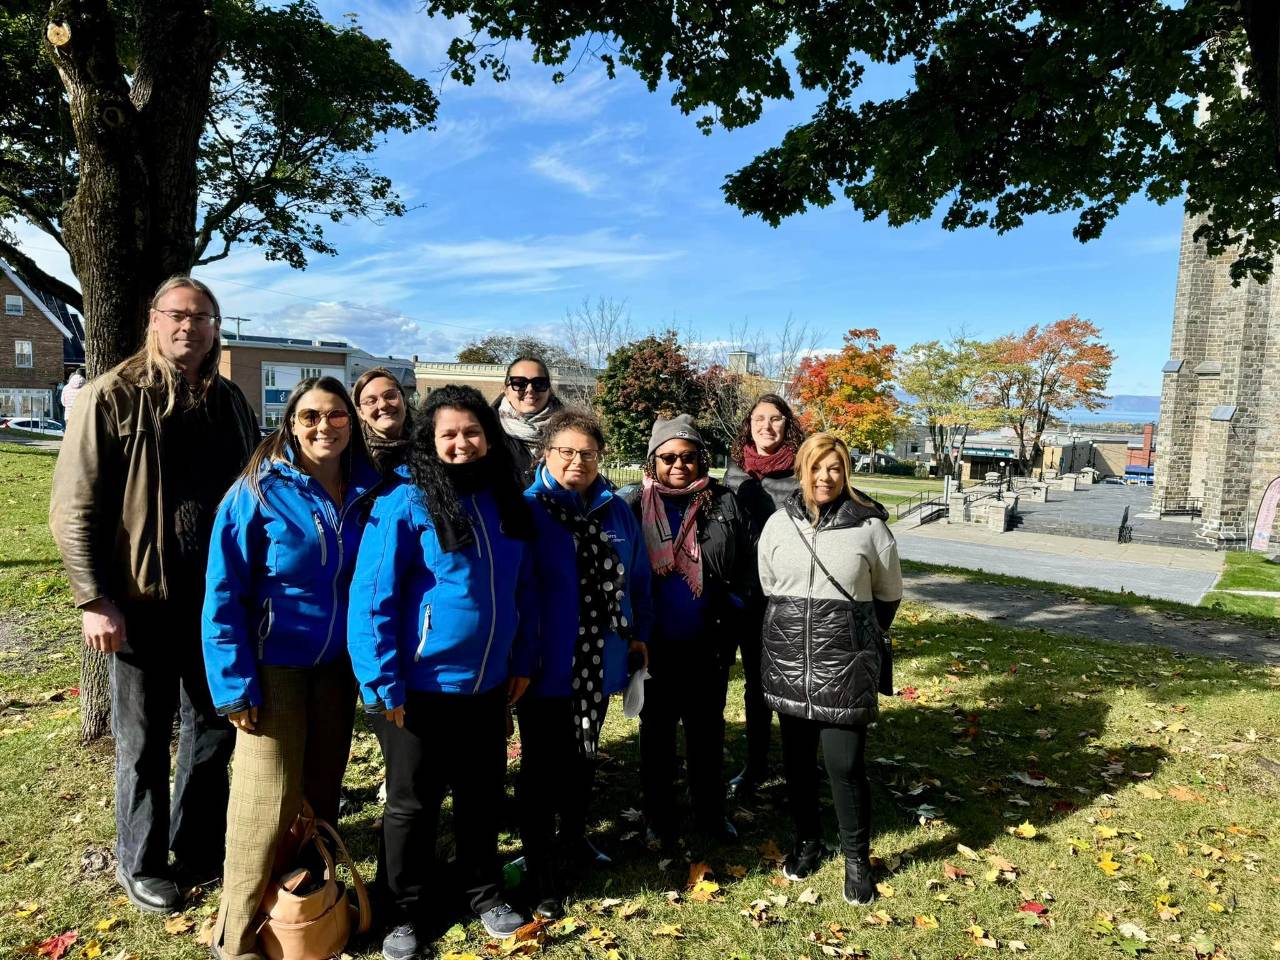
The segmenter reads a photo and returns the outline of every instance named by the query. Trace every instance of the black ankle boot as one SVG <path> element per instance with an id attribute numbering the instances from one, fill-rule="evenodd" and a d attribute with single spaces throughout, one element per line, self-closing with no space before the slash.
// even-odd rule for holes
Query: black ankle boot
<path id="1" fill-rule="evenodd" d="M 847 903 L 855 905 L 868 905 L 875 899 L 876 893 L 872 880 L 871 866 L 868 859 L 864 854 L 845 858 L 845 876 L 843 896 Z"/>

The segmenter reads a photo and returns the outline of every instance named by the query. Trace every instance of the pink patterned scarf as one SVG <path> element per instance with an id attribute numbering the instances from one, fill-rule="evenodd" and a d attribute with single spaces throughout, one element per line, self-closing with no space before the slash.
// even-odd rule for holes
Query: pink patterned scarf
<path id="1" fill-rule="evenodd" d="M 697 495 L 709 485 L 710 477 L 703 477 L 686 487 L 678 489 L 659 484 L 655 479 L 647 476 L 643 479 L 641 501 L 642 511 L 641 524 L 652 568 L 658 575 L 669 574 L 673 569 L 680 572 L 695 597 L 701 596 L 703 587 L 702 562 L 697 533 L 697 514 L 706 497 Z M 693 496 L 682 518 L 680 529 L 673 537 L 665 507 L 662 500 L 663 496 Z"/>

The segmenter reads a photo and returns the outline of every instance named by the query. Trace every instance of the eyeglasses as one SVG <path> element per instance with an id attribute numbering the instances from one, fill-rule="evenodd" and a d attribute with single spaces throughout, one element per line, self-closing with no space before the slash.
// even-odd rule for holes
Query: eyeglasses
<path id="1" fill-rule="evenodd" d="M 400 398 L 399 392 L 394 390 L 389 390 L 380 395 L 368 395 L 361 398 L 360 403 L 361 408 L 371 410 L 381 402 L 394 402 Z"/>
<path id="2" fill-rule="evenodd" d="M 591 464 L 596 463 L 599 459 L 600 451 L 596 450 L 580 450 L 570 447 L 553 447 L 549 449 L 553 451 L 567 464 L 572 463 L 576 456 L 580 458 L 584 464 Z"/>
<path id="3" fill-rule="evenodd" d="M 323 412 L 310 409 L 298 410 L 294 415 L 294 420 L 303 426 L 309 428 L 316 427 L 323 419 L 331 428 L 340 429 L 346 427 L 350 421 L 350 414 L 345 410 L 334 410 Z"/>
<path id="4" fill-rule="evenodd" d="M 780 416 L 765 417 L 752 417 L 750 423 L 754 426 L 759 426 L 770 425 L 776 427 L 783 425 L 786 421 L 786 417 Z"/>
<path id="5" fill-rule="evenodd" d="M 206 325 L 221 320 L 220 316 L 201 312 L 194 313 L 180 310 L 163 310 L 154 308 L 157 312 L 165 315 L 175 322 L 180 323 L 186 319 L 197 325 Z"/>
<path id="6" fill-rule="evenodd" d="M 529 386 L 537 393 L 544 393 L 550 390 L 551 382 L 549 377 L 537 377 L 529 378 L 518 376 L 507 377 L 506 385 L 518 394 L 523 393 Z"/>
<path id="7" fill-rule="evenodd" d="M 692 466 L 697 464 L 702 456 L 699 451 L 689 451 L 682 453 L 667 453 L 657 454 L 656 458 L 668 466 L 672 466 L 678 461 L 687 466 Z"/>

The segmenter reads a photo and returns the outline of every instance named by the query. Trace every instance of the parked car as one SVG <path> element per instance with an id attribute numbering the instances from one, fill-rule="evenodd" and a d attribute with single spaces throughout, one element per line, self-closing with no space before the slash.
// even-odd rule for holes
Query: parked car
<path id="1" fill-rule="evenodd" d="M 49 418 L 12 418 L 4 422 L 4 428 L 59 437 L 63 436 L 65 432 L 65 426 L 62 422 Z"/>

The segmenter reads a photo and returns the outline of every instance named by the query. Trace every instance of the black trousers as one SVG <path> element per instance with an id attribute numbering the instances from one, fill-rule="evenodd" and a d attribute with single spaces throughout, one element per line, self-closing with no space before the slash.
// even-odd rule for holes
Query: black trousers
<path id="1" fill-rule="evenodd" d="M 457 874 L 471 907 L 478 915 L 503 901 L 497 844 L 506 762 L 506 695 L 502 685 L 479 695 L 408 692 L 404 728 L 397 727 L 380 714 L 370 717 L 385 758 L 387 792 L 378 862 L 378 885 L 393 907 L 399 920 L 425 920 L 426 908 L 453 893 L 442 888 L 442 872 L 435 859 L 440 813 L 446 790 L 452 789 Z"/>
<path id="2" fill-rule="evenodd" d="M 817 748 L 821 745 L 839 828 L 841 848 L 845 856 L 867 856 L 870 843 L 870 791 L 864 760 L 867 730 L 866 726 L 841 726 L 780 714 L 781 735 L 787 792 L 798 842 L 822 838 L 818 793 Z"/>
<path id="3" fill-rule="evenodd" d="M 195 599 L 187 602 L 172 601 L 140 602 L 122 608 L 126 625 L 126 644 L 109 659 L 113 737 L 115 741 L 115 809 L 118 863 L 129 878 L 169 876 L 169 851 L 181 865 L 212 877 L 222 874 L 229 790 L 228 765 L 235 743 L 234 729 L 214 709 L 205 674 L 200 635 L 200 602 Z M 175 716 L 179 717 L 179 737 L 173 786 L 170 792 L 170 752 Z"/>
<path id="4" fill-rule="evenodd" d="M 767 777 L 773 715 L 764 698 L 761 676 L 761 632 L 766 604 L 765 598 L 755 598 L 749 604 L 739 636 L 744 679 L 744 700 L 747 747 L 746 771 L 749 778 L 759 781 Z"/>
<path id="5" fill-rule="evenodd" d="M 571 850 L 584 838 L 595 776 L 595 762 L 587 758 L 579 748 L 574 727 L 572 697 L 525 697 L 517 706 L 521 745 L 521 763 L 516 785 L 516 798 L 519 809 L 519 823 L 527 871 L 537 884 L 552 884 L 558 852 Z"/>
<path id="6" fill-rule="evenodd" d="M 727 658 L 715 649 L 699 650 L 691 655 L 675 656 L 651 648 L 650 677 L 645 683 L 645 696 L 640 725 L 640 756 L 644 811 L 647 823 L 661 835 L 675 834 L 677 821 L 675 785 L 677 758 L 677 726 L 684 724 L 688 778 L 693 807 L 695 828 L 719 833 L 725 823 L 725 797 L 723 767 L 725 728 L 724 714 L 728 677 Z"/>

